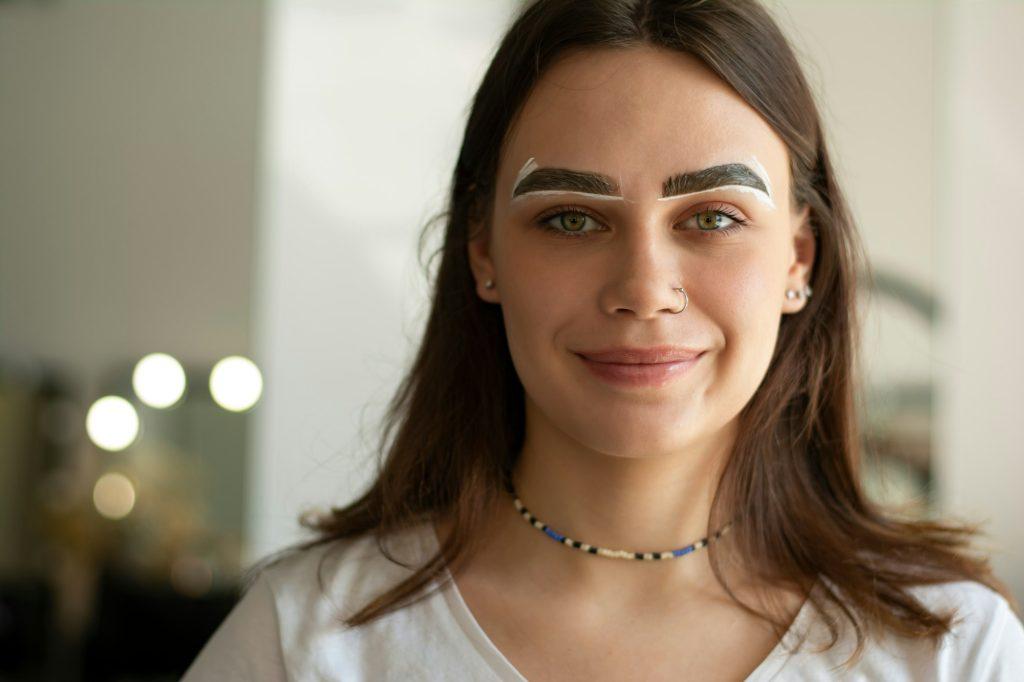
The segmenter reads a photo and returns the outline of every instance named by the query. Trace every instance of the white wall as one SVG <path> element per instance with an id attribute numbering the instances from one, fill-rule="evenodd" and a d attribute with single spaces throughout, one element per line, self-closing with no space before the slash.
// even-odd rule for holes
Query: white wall
<path id="1" fill-rule="evenodd" d="M 945 135 L 942 139 L 936 230 L 942 235 L 937 282 L 949 310 L 934 367 L 942 382 L 936 463 L 944 508 L 960 517 L 986 521 L 997 573 L 1011 584 L 1017 597 L 1024 601 L 1024 421 L 1021 417 L 1024 369 L 1021 341 L 1024 336 L 1024 267 L 1024 223 L 1019 210 L 1024 180 L 1024 85 L 1019 72 L 1024 60 L 1024 4 L 1010 1 L 982 2 L 959 0 L 945 7 L 944 102 Z"/>
<path id="2" fill-rule="evenodd" d="M 443 207 L 443 194 L 456 157 L 469 102 L 509 17 L 510 2 L 469 0 L 340 3 L 329 0 L 283 0 L 272 4 L 268 22 L 268 56 L 257 301 L 255 354 L 267 377 L 261 418 L 253 421 L 255 449 L 250 503 L 254 527 L 248 558 L 258 557 L 297 538 L 300 509 L 349 501 L 367 480 L 371 470 L 363 467 L 375 444 L 377 419 L 409 360 L 425 316 L 426 282 L 415 256 L 416 239 L 424 222 Z"/>
<path id="3" fill-rule="evenodd" d="M 916 287 L 932 291 L 935 280 L 935 143 L 936 77 L 933 63 L 936 49 L 936 4 L 930 0 L 877 3 L 850 0 L 823 2 L 816 0 L 772 0 L 770 6 L 795 45 L 818 100 L 838 177 L 862 236 L 873 270 L 896 272 Z M 874 381 L 927 383 L 932 373 L 933 335 L 925 320 L 892 300 L 877 296 L 862 299 L 864 318 L 863 359 L 868 377 Z"/>
<path id="4" fill-rule="evenodd" d="M 1024 308 L 1018 299 L 1024 287 L 1019 261 L 1024 241 L 1013 202 L 1024 179 L 1019 160 L 1024 156 L 1024 92 L 1018 66 L 1024 62 L 1024 5 L 1010 0 L 910 0 L 899 3 L 870 3 L 858 1 L 778 0 L 772 4 L 807 58 L 810 76 L 818 87 L 843 186 L 851 203 L 873 267 L 895 269 L 938 297 L 941 313 L 939 329 L 930 331 L 916 318 L 878 298 L 870 303 L 865 329 L 864 358 L 869 377 L 901 378 L 932 377 L 937 390 L 933 422 L 933 471 L 938 514 L 985 523 L 995 570 L 1024 599 L 1024 500 L 1018 491 L 1024 479 L 1024 424 L 1016 418 L 1024 391 L 1024 363 L 1015 344 L 1024 329 Z"/>

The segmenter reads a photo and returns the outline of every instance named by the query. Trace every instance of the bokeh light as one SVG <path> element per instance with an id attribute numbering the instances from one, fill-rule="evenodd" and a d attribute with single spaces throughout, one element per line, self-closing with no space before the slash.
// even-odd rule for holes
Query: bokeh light
<path id="1" fill-rule="evenodd" d="M 131 481 L 123 474 L 115 472 L 108 472 L 99 478 L 93 488 L 93 502 L 98 512 L 105 517 L 116 520 L 126 517 L 133 509 L 136 497 L 135 488 Z"/>
<path id="2" fill-rule="evenodd" d="M 251 360 L 241 356 L 229 356 L 216 363 L 211 372 L 209 383 L 211 396 L 218 405 L 229 411 L 239 412 L 249 409 L 258 401 L 262 393 L 263 382 L 260 370 Z"/>
<path id="3" fill-rule="evenodd" d="M 140 400 L 147 405 L 156 408 L 166 408 L 176 403 L 184 393 L 186 385 L 186 376 L 182 365 L 173 357 L 165 353 L 152 353 L 142 358 L 135 366 L 132 378 L 133 389 Z"/>
<path id="4" fill-rule="evenodd" d="M 128 401 L 118 396 L 105 396 L 95 401 L 88 410 L 86 418 L 86 431 L 91 441 L 100 448 L 111 451 L 123 450 L 134 442 L 139 432 L 139 417 L 133 405 Z"/>

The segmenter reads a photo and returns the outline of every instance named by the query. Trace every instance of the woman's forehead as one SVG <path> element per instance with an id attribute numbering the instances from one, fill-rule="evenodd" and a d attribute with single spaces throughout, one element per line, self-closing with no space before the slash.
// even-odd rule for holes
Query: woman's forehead
<path id="1" fill-rule="evenodd" d="M 781 191 L 788 172 L 788 154 L 784 143 L 764 119 L 731 88 L 693 57 L 660 49 L 634 48 L 577 52 L 553 65 L 532 91 L 512 127 L 499 170 L 499 189 L 508 198 L 531 157 L 539 166 L 575 169 L 615 177 L 622 192 L 647 191 L 675 175 L 732 163 L 744 163 Z"/>

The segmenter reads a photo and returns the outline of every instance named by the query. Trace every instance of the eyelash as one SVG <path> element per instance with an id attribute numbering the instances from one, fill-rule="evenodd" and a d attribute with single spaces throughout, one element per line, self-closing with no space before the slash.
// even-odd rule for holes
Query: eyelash
<path id="1" fill-rule="evenodd" d="M 581 238 L 586 238 L 591 232 L 573 232 L 557 228 L 547 224 L 551 219 L 570 213 L 575 213 L 584 215 L 595 221 L 599 222 L 597 217 L 593 215 L 590 211 L 579 206 L 568 205 L 558 207 L 546 212 L 537 218 L 537 225 L 543 230 L 572 239 Z M 689 216 L 686 220 L 703 213 L 712 212 L 724 215 L 734 222 L 727 227 L 714 230 L 696 230 L 702 238 L 713 237 L 723 237 L 745 228 L 749 221 L 743 218 L 731 210 L 727 205 L 720 204 L 712 206 L 707 206 Z"/>

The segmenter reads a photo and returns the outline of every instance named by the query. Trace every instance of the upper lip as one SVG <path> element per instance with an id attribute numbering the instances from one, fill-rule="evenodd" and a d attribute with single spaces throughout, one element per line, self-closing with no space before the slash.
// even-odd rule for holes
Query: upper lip
<path id="1" fill-rule="evenodd" d="M 576 353 L 597 362 L 624 364 L 653 364 L 691 360 L 699 356 L 704 351 L 680 346 L 666 345 L 648 347 L 616 347 L 597 350 L 589 350 L 575 351 Z"/>

